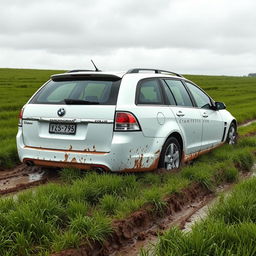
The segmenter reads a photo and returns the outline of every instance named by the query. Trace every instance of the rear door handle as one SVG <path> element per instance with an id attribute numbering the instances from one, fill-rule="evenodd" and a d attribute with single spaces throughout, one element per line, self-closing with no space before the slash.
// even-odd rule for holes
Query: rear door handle
<path id="1" fill-rule="evenodd" d="M 185 115 L 182 111 L 179 111 L 175 114 L 180 117 L 181 117 Z"/>
<path id="2" fill-rule="evenodd" d="M 205 111 L 202 115 L 202 117 L 207 118 L 208 116 L 208 115 Z"/>

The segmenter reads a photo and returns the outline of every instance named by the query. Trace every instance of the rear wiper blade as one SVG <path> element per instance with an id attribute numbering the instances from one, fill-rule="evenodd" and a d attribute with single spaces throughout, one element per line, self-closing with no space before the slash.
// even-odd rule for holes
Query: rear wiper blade
<path id="1" fill-rule="evenodd" d="M 98 102 L 90 101 L 75 99 L 64 99 L 65 104 L 83 105 L 98 104 L 100 103 Z"/>

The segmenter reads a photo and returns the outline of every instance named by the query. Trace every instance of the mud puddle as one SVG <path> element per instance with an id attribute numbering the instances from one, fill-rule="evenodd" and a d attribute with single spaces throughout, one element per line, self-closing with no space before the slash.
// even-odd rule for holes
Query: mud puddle
<path id="1" fill-rule="evenodd" d="M 40 167 L 29 167 L 25 165 L 22 164 L 18 166 L 11 170 L 3 171 L 0 172 L 0 195 L 3 194 L 1 195 L 17 192 L 24 189 L 34 186 L 46 183 L 48 180 L 52 180 L 58 176 L 57 171 L 53 170 L 44 169 Z"/>
<path id="2" fill-rule="evenodd" d="M 44 171 L 39 171 L 39 172 L 27 174 L 20 175 L 18 176 L 5 179 L 0 180 L 0 190 L 4 190 L 9 189 L 13 187 L 15 187 L 20 184 L 25 184 L 29 183 L 43 179 L 43 177 L 45 173 Z"/>

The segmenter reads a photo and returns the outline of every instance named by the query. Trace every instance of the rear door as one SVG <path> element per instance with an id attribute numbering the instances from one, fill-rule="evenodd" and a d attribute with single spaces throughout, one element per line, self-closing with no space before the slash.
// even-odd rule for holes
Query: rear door
<path id="1" fill-rule="evenodd" d="M 192 95 L 196 103 L 199 110 L 200 110 L 201 116 L 203 122 L 202 145 L 202 149 L 206 149 L 214 146 L 220 143 L 222 139 L 224 128 L 224 123 L 220 114 L 219 111 L 218 111 L 211 109 L 212 103 L 210 99 L 207 94 L 204 93 L 201 89 L 197 87 L 193 84 L 188 82 L 185 82 L 185 83 Z"/>
<path id="2" fill-rule="evenodd" d="M 73 76 L 60 77 L 50 81 L 38 92 L 26 106 L 23 115 L 23 138 L 26 146 L 49 149 L 100 152 L 109 152 L 111 149 L 111 145 L 113 133 L 113 125 L 117 98 L 120 82 L 120 78 L 114 76 L 112 77 L 95 77 L 81 76 L 77 77 Z"/>
<path id="3" fill-rule="evenodd" d="M 201 148 L 202 124 L 200 111 L 196 108 L 194 108 L 193 104 L 189 95 L 184 85 L 180 80 L 172 79 L 163 79 L 164 85 L 166 89 L 172 91 L 168 98 L 174 98 L 176 105 L 170 107 L 170 111 L 171 110 L 175 116 L 181 130 L 185 138 L 186 148 L 186 155 L 199 151 Z M 166 94 L 168 97 L 168 90 Z"/>

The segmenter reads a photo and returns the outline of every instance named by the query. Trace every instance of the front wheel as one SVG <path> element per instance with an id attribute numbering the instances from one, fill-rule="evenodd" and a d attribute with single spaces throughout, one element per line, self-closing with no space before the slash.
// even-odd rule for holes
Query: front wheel
<path id="1" fill-rule="evenodd" d="M 160 168 L 165 168 L 166 170 L 170 170 L 179 168 L 180 167 L 181 159 L 181 147 L 177 139 L 173 137 L 169 137 L 171 138 L 168 138 L 164 145 L 160 156 L 159 165 Z"/>
<path id="2" fill-rule="evenodd" d="M 237 140 L 237 134 L 236 127 L 234 123 L 231 123 L 230 127 L 229 128 L 227 136 L 226 143 L 233 145 L 236 144 Z"/>

